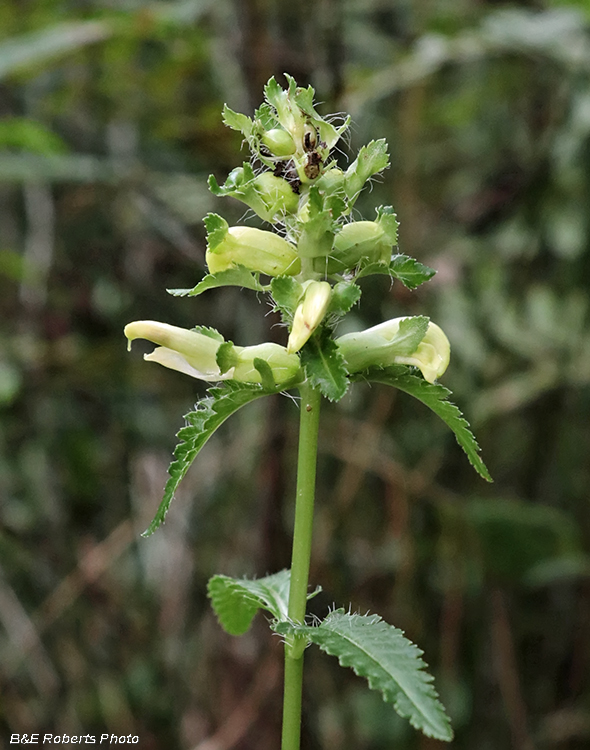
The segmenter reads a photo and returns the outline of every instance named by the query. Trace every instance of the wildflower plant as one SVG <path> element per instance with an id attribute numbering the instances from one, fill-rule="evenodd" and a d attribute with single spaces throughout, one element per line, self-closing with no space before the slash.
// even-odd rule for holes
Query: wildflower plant
<path id="1" fill-rule="evenodd" d="M 398 222 L 391 206 L 378 207 L 374 221 L 353 221 L 351 212 L 363 187 L 390 164 L 384 139 L 366 144 L 345 171 L 340 168 L 331 153 L 349 126 L 348 117 L 338 125 L 316 113 L 313 88 L 299 88 L 290 76 L 284 91 L 272 77 L 265 88 L 265 101 L 251 118 L 224 107 L 224 124 L 242 133 L 253 158 L 231 172 L 222 186 L 211 175 L 208 187 L 216 196 L 230 196 L 250 207 L 271 228 L 267 231 L 247 226 L 230 226 L 219 214 L 206 215 L 208 273 L 193 289 L 171 290 L 173 295 L 193 297 L 220 286 L 237 286 L 268 295 L 290 333 L 284 346 L 271 342 L 248 347 L 234 345 L 214 329 L 203 327 L 186 330 L 154 321 L 131 322 L 124 330 L 129 342 L 142 337 L 159 345 L 146 359 L 215 384 L 186 416 L 161 505 L 145 534 L 150 536 L 163 521 L 177 487 L 206 441 L 229 416 L 253 400 L 294 388 L 300 392 L 300 427 L 292 568 L 256 580 L 236 579 L 217 574 L 209 582 L 208 593 L 222 628 L 235 636 L 246 632 L 259 608 L 271 613 L 270 627 L 284 638 L 285 662 L 282 750 L 300 749 L 302 672 L 305 647 L 313 643 L 359 675 L 417 729 L 434 738 L 450 742 L 453 731 L 417 647 L 377 615 L 362 615 L 336 608 L 322 620 L 306 618 L 311 548 L 320 405 L 322 397 L 338 402 L 354 381 L 385 383 L 411 395 L 433 410 L 448 426 L 480 475 L 490 481 L 475 439 L 459 409 L 448 400 L 450 392 L 437 381 L 449 364 L 450 346 L 444 332 L 425 315 L 400 317 L 363 331 L 335 336 L 336 325 L 361 299 L 360 279 L 370 274 L 383 274 L 413 290 L 432 277 L 436 271 L 397 251 Z"/>

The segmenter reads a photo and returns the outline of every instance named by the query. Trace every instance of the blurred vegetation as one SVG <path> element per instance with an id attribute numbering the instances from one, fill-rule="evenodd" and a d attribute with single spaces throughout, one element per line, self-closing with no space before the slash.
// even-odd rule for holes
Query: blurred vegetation
<path id="1" fill-rule="evenodd" d="M 439 269 L 434 281 L 413 294 L 382 279 L 364 281 L 362 326 L 405 313 L 427 313 L 448 332 L 454 354 L 444 381 L 475 428 L 495 483 L 489 487 L 477 477 L 442 424 L 404 394 L 356 386 L 341 404 L 324 408 L 312 581 L 325 587 L 312 604 L 322 615 L 333 602 L 380 613 L 423 647 L 455 725 L 457 750 L 582 750 L 590 745 L 590 114 L 590 2 L 460 0 L 222 1 L 2 0 L 0 15 L 0 735 L 29 732 L 138 734 L 141 748 L 268 750 L 279 747 L 281 648 L 261 623 L 239 640 L 222 634 L 205 599 L 206 581 L 213 573 L 262 575 L 288 566 L 297 422 L 296 406 L 284 396 L 253 404 L 221 430 L 189 473 L 162 530 L 147 541 L 139 538 L 158 504 L 176 432 L 201 389 L 197 382 L 142 361 L 138 350 L 127 355 L 121 328 L 132 319 L 153 318 L 183 326 L 210 324 L 241 345 L 284 336 L 255 295 L 224 288 L 190 301 L 171 298 L 165 288 L 193 286 L 204 272 L 203 214 L 220 205 L 205 189 L 209 172 L 221 179 L 243 159 L 238 136 L 221 125 L 221 104 L 251 113 L 269 76 L 289 72 L 302 84 L 313 83 L 327 111 L 351 111 L 353 150 L 372 138 L 387 137 L 393 166 L 357 206 L 368 219 L 379 203 L 394 203 L 401 221 L 400 249 Z M 303 747 L 307 750 L 432 750 L 440 745 L 417 735 L 357 679 L 310 650 Z M 241 206 L 226 203 L 223 215 L 240 220 Z"/>

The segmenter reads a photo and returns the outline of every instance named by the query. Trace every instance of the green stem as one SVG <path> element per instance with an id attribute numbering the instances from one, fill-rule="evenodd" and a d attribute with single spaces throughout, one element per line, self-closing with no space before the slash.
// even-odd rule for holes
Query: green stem
<path id="1" fill-rule="evenodd" d="M 312 536 L 319 421 L 321 394 L 307 382 L 300 386 L 301 401 L 300 408 L 300 425 L 296 501 L 288 614 L 291 621 L 303 623 L 306 612 Z M 282 750 L 299 750 L 300 745 L 302 687 L 304 639 L 292 637 L 287 639 L 285 647 L 284 701 L 283 712 Z"/>

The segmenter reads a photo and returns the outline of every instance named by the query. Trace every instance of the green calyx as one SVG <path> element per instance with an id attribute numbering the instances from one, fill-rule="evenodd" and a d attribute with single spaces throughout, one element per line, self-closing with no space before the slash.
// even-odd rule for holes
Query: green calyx
<path id="1" fill-rule="evenodd" d="M 270 389 L 276 388 L 288 383 L 292 384 L 301 379 L 301 369 L 299 357 L 295 354 L 289 352 L 281 345 L 270 342 L 247 347 L 236 346 L 229 341 L 221 345 L 217 353 L 217 363 L 222 373 L 230 373 L 233 380 L 244 383 L 259 383 Z"/>

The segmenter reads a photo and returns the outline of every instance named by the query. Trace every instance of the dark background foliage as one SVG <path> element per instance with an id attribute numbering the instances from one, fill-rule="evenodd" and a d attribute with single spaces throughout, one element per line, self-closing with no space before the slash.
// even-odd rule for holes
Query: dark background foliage
<path id="1" fill-rule="evenodd" d="M 140 344 L 128 355 L 121 329 L 130 320 L 151 318 L 185 326 L 210 324 L 241 345 L 286 338 L 256 294 L 225 288 L 188 301 L 168 296 L 165 288 L 193 286 L 204 273 L 203 215 L 212 208 L 237 223 L 243 207 L 214 199 L 205 188 L 209 172 L 221 179 L 245 158 L 238 136 L 221 125 L 222 102 L 249 114 L 261 100 L 263 82 L 286 71 L 316 89 L 324 111 L 352 112 L 351 152 L 372 138 L 387 137 L 393 165 L 358 202 L 359 213 L 370 219 L 379 203 L 393 203 L 401 222 L 401 250 L 439 269 L 434 281 L 412 294 L 382 279 L 366 279 L 353 323 L 366 326 L 393 316 L 426 312 L 445 329 L 452 343 L 453 359 L 443 382 L 471 421 L 495 482 L 489 487 L 474 473 L 446 428 L 418 403 L 387 388 L 355 386 L 340 404 L 323 407 L 312 584 L 324 586 L 311 608 L 322 616 L 332 603 L 380 613 L 423 647 L 456 728 L 456 750 L 581 750 L 590 746 L 590 329 L 589 325 L 590 61 L 590 2 L 459 0 L 174 1 L 4 0 L 0 5 L 0 589 L 0 745 L 16 732 L 139 734 L 141 748 L 268 750 L 279 747 L 281 646 L 260 616 L 248 635 L 236 640 L 220 631 L 205 597 L 211 574 L 260 575 L 288 566 L 297 424 L 297 406 L 283 395 L 254 403 L 225 425 L 206 448 L 182 486 L 163 529 L 146 541 L 139 536 L 157 507 L 181 417 L 204 391 L 198 382 L 142 361 Z M 433 750 L 440 745 L 416 734 L 358 680 L 320 652 L 308 651 L 303 746 L 307 750 Z"/>

